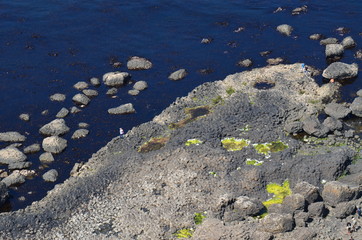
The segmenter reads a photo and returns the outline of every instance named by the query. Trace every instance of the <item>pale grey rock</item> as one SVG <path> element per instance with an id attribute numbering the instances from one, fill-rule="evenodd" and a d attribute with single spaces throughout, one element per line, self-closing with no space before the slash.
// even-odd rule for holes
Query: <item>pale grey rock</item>
<path id="1" fill-rule="evenodd" d="M 357 91 L 356 94 L 358 97 L 362 97 L 362 89 L 361 89 Z"/>
<path id="2" fill-rule="evenodd" d="M 135 113 L 135 110 L 132 104 L 133 103 L 129 103 L 125 104 L 115 108 L 112 108 L 108 109 L 108 113 L 111 114 L 128 114 Z"/>
<path id="3" fill-rule="evenodd" d="M 356 46 L 356 42 L 354 40 L 351 36 L 347 36 L 349 37 L 344 38 L 341 43 L 342 46 L 346 49 L 352 48 Z"/>
<path id="4" fill-rule="evenodd" d="M 62 118 L 66 117 L 69 113 L 69 110 L 68 109 L 63 107 L 56 115 L 56 118 Z"/>
<path id="5" fill-rule="evenodd" d="M 81 128 L 88 128 L 89 126 L 89 124 L 84 122 L 82 122 L 78 124 L 78 127 Z"/>
<path id="6" fill-rule="evenodd" d="M 323 36 L 322 34 L 313 34 L 309 36 L 309 39 L 314 40 L 320 40 L 324 37 Z"/>
<path id="7" fill-rule="evenodd" d="M 304 6 L 298 7 L 292 10 L 292 15 L 299 15 L 299 14 L 307 12 L 308 8 L 306 5 L 302 5 Z"/>
<path id="8" fill-rule="evenodd" d="M 135 83 L 133 87 L 135 90 L 141 91 L 146 89 L 147 87 L 148 89 L 148 85 L 146 81 L 139 81 Z"/>
<path id="9" fill-rule="evenodd" d="M 8 147 L 4 149 L 1 149 L 0 152 L 0 164 L 9 164 L 15 162 L 22 162 L 26 160 L 27 159 L 26 155 L 16 148 L 12 147 Z"/>
<path id="10" fill-rule="evenodd" d="M 335 118 L 331 117 L 327 117 L 323 122 L 323 125 L 329 128 L 331 131 L 340 130 L 343 128 L 343 123 L 339 120 Z"/>
<path id="11" fill-rule="evenodd" d="M 8 177 L 4 178 L 1 182 L 5 184 L 7 188 L 8 187 L 13 186 L 13 185 L 17 185 L 21 184 L 25 182 L 25 176 L 21 174 L 18 172 L 12 172 Z"/>
<path id="12" fill-rule="evenodd" d="M 180 69 L 174 72 L 169 75 L 168 79 L 175 81 L 180 80 L 186 77 L 187 75 L 187 71 L 184 69 Z"/>
<path id="13" fill-rule="evenodd" d="M 85 89 L 82 91 L 87 97 L 92 98 L 98 96 L 98 91 L 91 89 Z"/>
<path id="14" fill-rule="evenodd" d="M 317 117 L 309 117 L 303 121 L 303 129 L 307 134 L 312 135 L 318 137 L 326 137 L 328 132 L 330 131 L 327 127 L 320 123 L 320 122 Z"/>
<path id="15" fill-rule="evenodd" d="M 0 135 L 0 142 L 24 142 L 26 139 L 26 137 L 17 132 L 13 131 L 8 131 L 10 132 L 1 132 Z"/>
<path id="16" fill-rule="evenodd" d="M 79 82 L 78 82 L 74 85 L 72 86 L 76 89 L 79 90 L 83 90 L 87 88 L 89 87 L 87 86 L 89 86 L 87 82 L 81 81 Z"/>
<path id="17" fill-rule="evenodd" d="M 132 77 L 131 76 L 129 73 L 125 72 L 120 72 L 116 71 L 118 72 L 109 72 L 103 75 L 103 81 L 106 86 L 111 87 L 118 87 L 123 86 L 126 82 L 128 80 Z"/>
<path id="18" fill-rule="evenodd" d="M 331 79 L 340 80 L 352 78 L 356 77 L 358 74 L 358 65 L 354 63 L 355 64 L 348 64 L 340 62 L 335 62 L 331 64 L 323 71 L 322 75 L 324 78 Z"/>
<path id="19" fill-rule="evenodd" d="M 32 164 L 31 162 L 12 162 L 14 163 L 10 163 L 8 166 L 9 171 L 10 170 L 21 169 L 29 168 Z"/>
<path id="20" fill-rule="evenodd" d="M 71 138 L 73 139 L 77 139 L 86 137 L 89 133 L 89 130 L 85 129 L 80 129 L 76 130 L 73 134 Z"/>
<path id="21" fill-rule="evenodd" d="M 83 105 L 88 105 L 90 101 L 90 99 L 85 95 L 81 93 L 76 94 L 75 97 L 74 95 L 72 99 L 76 104 Z"/>
<path id="22" fill-rule="evenodd" d="M 251 67 L 253 63 L 251 59 L 243 59 L 245 60 L 240 60 L 237 64 L 238 66 L 245 67 Z"/>
<path id="23" fill-rule="evenodd" d="M 110 88 L 112 89 L 107 90 L 106 95 L 114 95 L 118 93 L 118 89 L 116 88 Z"/>
<path id="24" fill-rule="evenodd" d="M 43 110 L 41 113 L 41 115 L 45 116 L 49 114 L 49 110 Z"/>
<path id="25" fill-rule="evenodd" d="M 340 44 L 327 44 L 325 50 L 325 54 L 327 58 L 334 57 L 338 56 L 339 57 L 343 55 L 344 53 L 344 47 Z"/>
<path id="26" fill-rule="evenodd" d="M 347 107 L 343 104 L 341 104 L 333 102 L 328 104 L 327 104 L 324 110 L 326 114 L 334 118 L 338 119 L 342 119 L 346 117 L 351 112 L 350 108 Z"/>
<path id="27" fill-rule="evenodd" d="M 282 24 L 282 25 L 277 26 L 276 30 L 281 33 L 287 36 L 290 36 L 293 30 L 293 29 L 290 25 L 286 24 Z"/>
<path id="28" fill-rule="evenodd" d="M 46 152 L 44 153 L 39 156 L 39 160 L 43 163 L 49 163 L 54 162 L 54 158 L 53 156 L 50 152 Z"/>
<path id="29" fill-rule="evenodd" d="M 277 65 L 283 62 L 284 60 L 284 59 L 279 57 L 277 58 L 271 58 L 267 59 L 267 63 L 270 65 Z"/>
<path id="30" fill-rule="evenodd" d="M 19 117 L 21 120 L 25 121 L 29 121 L 30 119 L 30 115 L 26 113 L 22 113 L 24 114 L 20 114 Z"/>
<path id="31" fill-rule="evenodd" d="M 136 96 L 140 93 L 140 91 L 135 89 L 131 89 L 133 90 L 129 90 L 128 93 L 129 95 Z"/>
<path id="32" fill-rule="evenodd" d="M 38 152 L 42 149 L 41 148 L 40 144 L 34 143 L 36 144 L 33 144 L 25 148 L 24 148 L 23 152 L 26 154 L 30 154 Z"/>
<path id="33" fill-rule="evenodd" d="M 90 83 L 94 86 L 96 87 L 100 86 L 101 83 L 99 78 L 93 77 L 90 79 Z"/>
<path id="34" fill-rule="evenodd" d="M 70 112 L 71 114 L 75 114 L 81 112 L 81 109 L 80 109 L 75 106 L 73 106 L 72 108 L 71 106 Z"/>
<path id="35" fill-rule="evenodd" d="M 62 135 L 66 133 L 70 130 L 68 126 L 65 124 L 65 120 L 63 119 L 56 119 L 54 120 L 40 128 L 39 132 L 43 135 L 50 136 L 55 136 Z"/>
<path id="36" fill-rule="evenodd" d="M 127 68 L 131 70 L 146 70 L 152 68 L 152 63 L 148 60 L 145 58 L 140 57 L 136 56 L 134 56 L 129 59 L 127 63 Z"/>
<path id="37" fill-rule="evenodd" d="M 358 97 L 356 98 L 355 98 L 350 106 L 350 108 L 352 112 L 353 115 L 360 117 L 362 117 L 362 97 Z"/>
<path id="38" fill-rule="evenodd" d="M 294 121 L 296 122 L 292 122 L 285 124 L 284 129 L 286 131 L 291 134 L 299 133 L 299 132 L 303 131 L 303 123 L 299 121 Z"/>
<path id="39" fill-rule="evenodd" d="M 42 175 L 42 178 L 45 180 L 43 181 L 50 182 L 54 182 L 56 181 L 58 176 L 58 172 L 54 169 L 52 169 L 48 171 Z"/>
<path id="40" fill-rule="evenodd" d="M 336 44 L 339 42 L 337 38 L 325 38 L 327 39 L 323 39 L 320 41 L 320 45 Z"/>
<path id="41" fill-rule="evenodd" d="M 52 137 L 48 137 L 43 140 L 42 146 L 44 150 L 44 151 L 57 154 L 58 153 L 62 152 L 67 146 L 67 140 L 57 136 L 50 136 Z"/>
<path id="42" fill-rule="evenodd" d="M 66 96 L 65 94 L 57 93 L 55 94 L 54 94 L 50 96 L 50 100 L 53 101 L 61 102 L 65 101 L 66 97 Z"/>

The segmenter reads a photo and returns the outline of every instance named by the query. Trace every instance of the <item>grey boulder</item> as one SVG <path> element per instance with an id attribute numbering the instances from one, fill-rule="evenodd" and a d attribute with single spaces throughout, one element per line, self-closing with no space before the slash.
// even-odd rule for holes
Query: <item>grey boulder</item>
<path id="1" fill-rule="evenodd" d="M 22 113 L 24 114 L 20 114 L 19 117 L 21 120 L 25 121 L 29 121 L 30 119 L 30 115 L 26 113 Z"/>
<path id="2" fill-rule="evenodd" d="M 351 109 L 342 104 L 332 102 L 332 103 L 327 104 L 324 110 L 326 114 L 334 118 L 338 119 L 342 119 L 346 117 L 351 111 Z"/>
<path id="3" fill-rule="evenodd" d="M 131 75 L 129 73 L 125 72 L 120 72 L 116 71 L 118 72 L 110 72 L 103 75 L 103 81 L 106 86 L 111 87 L 118 87 L 123 86 L 126 82 L 126 81 L 130 79 Z"/>
<path id="4" fill-rule="evenodd" d="M 22 162 L 26 160 L 27 159 L 26 155 L 16 148 L 12 147 L 8 147 L 4 149 L 1 149 L 0 152 L 0 164 L 10 164 L 16 162 Z"/>
<path id="5" fill-rule="evenodd" d="M 76 94 L 75 97 L 74 95 L 72 99 L 76 104 L 83 105 L 88 105 L 90 101 L 90 99 L 85 95 L 81 93 Z"/>
<path id="6" fill-rule="evenodd" d="M 357 99 L 356 97 L 350 106 L 350 110 L 351 109 L 353 115 L 360 117 L 362 117 L 362 97 L 357 97 Z"/>
<path id="7" fill-rule="evenodd" d="M 131 70 L 144 70 L 152 68 L 152 63 L 148 60 L 145 58 L 140 57 L 136 56 L 134 56 L 129 59 L 127 63 L 127 68 Z"/>
<path id="8" fill-rule="evenodd" d="M 293 230 L 295 225 L 293 217 L 289 214 L 285 215 L 274 213 L 270 213 L 261 220 L 262 228 L 263 231 L 275 234 L 277 233 L 281 233 L 291 231 Z"/>
<path id="9" fill-rule="evenodd" d="M 293 30 L 293 29 L 290 25 L 286 24 L 282 24 L 282 25 L 277 26 L 277 29 L 276 30 L 281 33 L 287 36 L 290 36 Z"/>
<path id="10" fill-rule="evenodd" d="M 90 98 L 98 96 L 98 91 L 91 89 L 84 89 L 82 92 L 88 97 Z"/>
<path id="11" fill-rule="evenodd" d="M 90 83 L 94 86 L 96 86 L 96 87 L 100 85 L 101 83 L 99 79 L 100 78 L 93 77 L 90 79 Z"/>
<path id="12" fill-rule="evenodd" d="M 43 135 L 50 136 L 57 136 L 62 135 L 66 133 L 70 130 L 68 126 L 65 124 L 65 120 L 63 119 L 56 119 L 54 120 L 40 128 L 39 132 Z"/>
<path id="13" fill-rule="evenodd" d="M 44 139 L 42 143 L 42 148 L 43 146 L 44 151 L 57 154 L 58 153 L 62 152 L 67 146 L 67 140 L 64 139 L 57 136 L 52 136 Z"/>
<path id="14" fill-rule="evenodd" d="M 27 147 L 23 149 L 25 150 L 23 150 L 25 154 L 29 154 L 38 152 L 42 149 L 41 148 L 40 144 L 33 144 Z"/>
<path id="15" fill-rule="evenodd" d="M 358 187 L 350 187 L 349 185 L 336 181 L 332 181 L 326 183 L 322 192 L 323 201 L 333 207 L 337 205 L 339 203 L 349 201 L 353 199 L 357 196 L 358 196 Z"/>
<path id="16" fill-rule="evenodd" d="M 318 137 L 326 137 L 328 132 L 330 131 L 327 127 L 320 123 L 320 122 L 317 117 L 310 117 L 303 121 L 303 129 L 307 134 L 312 135 Z"/>
<path id="17" fill-rule="evenodd" d="M 76 83 L 73 87 L 78 90 L 82 90 L 88 88 L 88 83 L 83 81 L 79 81 L 81 82 Z"/>
<path id="18" fill-rule="evenodd" d="M 46 152 L 44 153 L 39 156 L 39 160 L 43 163 L 49 163 L 54 162 L 54 158 L 53 156 L 50 152 Z"/>
<path id="19" fill-rule="evenodd" d="M 0 142 L 24 142 L 26 139 L 26 137 L 17 132 L 9 131 L 11 132 L 1 132 L 0 135 Z"/>
<path id="20" fill-rule="evenodd" d="M 17 185 L 21 184 L 25 182 L 25 176 L 21 174 L 17 171 L 15 171 L 8 176 L 9 177 L 4 178 L 1 182 L 5 184 L 7 187 L 15 185 Z"/>
<path id="21" fill-rule="evenodd" d="M 50 98 L 51 101 L 56 101 L 61 102 L 65 101 L 66 97 L 65 95 L 60 93 L 57 93 L 50 96 Z"/>
<path id="22" fill-rule="evenodd" d="M 356 44 L 353 38 L 349 36 L 345 38 L 344 38 L 341 43 L 341 44 L 345 49 L 352 48 L 356 46 Z"/>
<path id="23" fill-rule="evenodd" d="M 132 104 L 130 103 L 126 103 L 128 104 L 125 104 L 115 108 L 112 108 L 108 109 L 108 113 L 111 114 L 130 114 L 135 112 L 135 110 Z"/>
<path id="24" fill-rule="evenodd" d="M 69 110 L 68 109 L 63 107 L 56 115 L 57 118 L 63 118 L 67 116 L 69 114 Z"/>
<path id="25" fill-rule="evenodd" d="M 50 182 L 54 182 L 56 181 L 58 176 L 58 172 L 54 169 L 52 169 L 48 171 L 42 175 L 42 178 L 45 180 L 43 181 Z"/>
<path id="26" fill-rule="evenodd" d="M 188 72 L 184 69 L 180 69 L 170 74 L 168 78 L 171 80 L 178 81 L 176 80 L 180 80 L 186 77 L 187 73 Z"/>
<path id="27" fill-rule="evenodd" d="M 323 71 L 322 75 L 324 78 L 331 79 L 340 80 L 352 78 L 356 77 L 358 74 L 358 65 L 354 63 L 355 64 L 348 64 L 340 62 L 335 62 L 331 64 Z"/>
<path id="28" fill-rule="evenodd" d="M 86 137 L 89 133 L 89 130 L 85 129 L 80 129 L 76 130 L 73 134 L 71 138 L 73 139 L 77 139 Z"/>
<path id="29" fill-rule="evenodd" d="M 326 44 L 325 53 L 326 57 L 328 58 L 332 57 L 341 56 L 344 54 L 344 47 L 340 44 L 328 44 L 327 46 Z"/>
<path id="30" fill-rule="evenodd" d="M 147 87 L 148 89 L 148 85 L 147 82 L 143 81 L 139 81 L 135 83 L 133 87 L 135 90 L 141 91 L 146 89 Z"/>

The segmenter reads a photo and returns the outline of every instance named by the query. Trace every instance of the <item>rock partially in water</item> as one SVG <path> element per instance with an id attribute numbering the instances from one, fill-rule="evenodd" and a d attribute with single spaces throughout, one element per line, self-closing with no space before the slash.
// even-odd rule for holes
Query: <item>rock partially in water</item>
<path id="1" fill-rule="evenodd" d="M 67 146 L 67 140 L 57 136 L 50 136 L 52 137 L 48 137 L 43 140 L 42 146 L 44 150 L 44 151 L 57 154 L 57 153 L 61 153 Z"/>
<path id="2" fill-rule="evenodd" d="M 127 63 L 127 68 L 130 70 L 146 70 L 152 68 L 152 63 L 148 59 L 136 56 L 134 56 L 129 59 Z"/>
<path id="3" fill-rule="evenodd" d="M 355 116 L 362 117 L 362 97 L 357 97 L 357 99 L 356 97 L 350 106 L 350 108 L 352 112 Z"/>
<path id="4" fill-rule="evenodd" d="M 0 142 L 24 142 L 26 139 L 26 137 L 17 132 L 11 131 L 7 132 L 1 132 L 0 135 Z"/>
<path id="5" fill-rule="evenodd" d="M 34 143 L 36 144 L 33 144 L 25 148 L 23 149 L 25 150 L 23 150 L 25 154 L 30 154 L 38 152 L 42 149 L 41 148 L 40 144 Z"/>
<path id="6" fill-rule="evenodd" d="M 116 115 L 123 114 L 128 114 L 135 113 L 135 110 L 132 103 L 129 103 L 125 104 L 115 108 L 112 108 L 108 109 L 108 113 L 111 114 L 118 114 Z"/>
<path id="7" fill-rule="evenodd" d="M 135 90 L 141 91 L 146 89 L 147 87 L 148 89 L 148 85 L 146 81 L 139 81 L 135 83 L 133 87 Z"/>
<path id="8" fill-rule="evenodd" d="M 17 171 L 12 173 L 7 177 L 5 178 L 1 181 L 3 183 L 8 187 L 15 185 L 19 185 L 25 182 L 25 176 L 21 174 Z"/>
<path id="9" fill-rule="evenodd" d="M 103 81 L 106 86 L 111 87 L 119 87 L 124 85 L 131 77 L 131 76 L 129 73 L 125 72 L 120 72 L 116 71 L 118 72 L 110 72 L 103 75 Z"/>
<path id="10" fill-rule="evenodd" d="M 6 184 L 2 182 L 0 182 L 0 207 L 5 203 L 9 196 L 8 190 Z"/>
<path id="11" fill-rule="evenodd" d="M 328 132 L 330 131 L 327 127 L 320 123 L 320 122 L 317 117 L 312 116 L 307 118 L 303 121 L 303 129 L 307 134 L 315 136 L 320 138 L 322 137 L 326 137 Z"/>
<path id="12" fill-rule="evenodd" d="M 213 40 L 213 38 L 203 38 L 201 41 L 202 44 L 210 44 Z"/>
<path id="13" fill-rule="evenodd" d="M 76 130 L 73 134 L 71 138 L 73 139 L 77 139 L 86 137 L 89 133 L 89 130 L 85 129 L 80 129 Z"/>
<path id="14" fill-rule="evenodd" d="M 98 96 L 98 91 L 91 89 L 86 89 L 82 91 L 84 95 L 85 94 L 87 97 L 92 98 Z"/>
<path id="15" fill-rule="evenodd" d="M 0 164 L 10 164 L 16 162 L 22 162 L 26 160 L 27 159 L 26 155 L 16 148 L 12 147 L 8 147 L 4 149 L 1 149 L 0 152 Z"/>
<path id="16" fill-rule="evenodd" d="M 341 80 L 353 78 L 357 76 L 358 74 L 358 66 L 356 63 L 350 64 L 348 64 L 340 62 L 335 62 L 331 64 L 323 71 L 322 76 L 325 78 L 330 79 Z"/>
<path id="17" fill-rule="evenodd" d="M 71 114 L 75 114 L 81 112 L 81 109 L 80 109 L 75 106 L 73 106 L 70 110 L 70 112 Z"/>
<path id="18" fill-rule="evenodd" d="M 83 81 L 79 81 L 81 82 L 77 82 L 74 86 L 73 84 L 73 87 L 78 90 L 83 90 L 87 88 L 88 88 L 88 83 Z"/>
<path id="19" fill-rule="evenodd" d="M 279 57 L 277 58 L 271 58 L 267 59 L 267 63 L 270 65 L 277 65 L 283 62 L 284 60 L 284 59 Z"/>
<path id="20" fill-rule="evenodd" d="M 84 122 L 82 122 L 78 124 L 78 127 L 81 128 L 88 128 L 89 126 L 89 124 Z"/>
<path id="21" fill-rule="evenodd" d="M 66 97 L 66 95 L 59 93 L 57 93 L 50 96 L 50 98 L 51 101 L 56 101 L 61 102 L 65 101 Z"/>
<path id="22" fill-rule="evenodd" d="M 83 105 L 88 105 L 88 104 L 90 101 L 90 99 L 85 95 L 81 93 L 79 93 L 75 95 L 72 99 L 76 104 Z"/>
<path id="23" fill-rule="evenodd" d="M 63 107 L 56 115 L 56 118 L 62 118 L 66 117 L 69 113 L 69 110 L 68 109 Z"/>
<path id="24" fill-rule="evenodd" d="M 139 94 L 141 92 L 139 90 L 133 89 L 131 90 L 129 90 L 128 93 L 130 95 L 135 96 Z"/>
<path id="25" fill-rule="evenodd" d="M 344 53 L 344 47 L 340 44 L 327 44 L 325 50 L 325 54 L 327 58 L 335 57 L 339 57 L 343 55 Z"/>
<path id="26" fill-rule="evenodd" d="M 30 115 L 26 113 L 22 113 L 24 114 L 20 114 L 19 117 L 21 120 L 25 121 L 29 121 L 30 119 Z"/>
<path id="27" fill-rule="evenodd" d="M 347 36 L 349 37 L 344 38 L 341 43 L 342 46 L 346 49 L 352 48 L 356 46 L 356 42 L 354 40 L 351 36 Z"/>
<path id="28" fill-rule="evenodd" d="M 110 88 L 112 89 L 107 90 L 106 95 L 114 95 L 118 93 L 118 89 L 116 88 Z"/>
<path id="29" fill-rule="evenodd" d="M 324 125 L 330 129 L 330 131 L 341 130 L 342 130 L 343 126 L 343 123 L 339 120 L 333 117 L 328 117 L 323 121 L 323 125 Z"/>
<path id="30" fill-rule="evenodd" d="M 359 51 L 358 49 L 354 55 L 354 57 L 358 59 L 362 59 L 362 49 L 359 49 Z"/>
<path id="31" fill-rule="evenodd" d="M 308 8 L 307 5 L 302 5 L 304 6 L 298 7 L 292 10 L 292 15 L 299 15 L 299 14 L 307 12 Z"/>
<path id="32" fill-rule="evenodd" d="M 54 162 L 54 158 L 53 156 L 50 152 L 46 152 L 44 153 L 39 156 L 39 160 L 43 163 L 50 163 Z"/>
<path id="33" fill-rule="evenodd" d="M 351 109 L 347 107 L 343 104 L 333 102 L 326 105 L 324 110 L 326 114 L 334 118 L 338 119 L 342 119 L 348 116 L 348 115 L 351 111 Z"/>
<path id="34" fill-rule="evenodd" d="M 245 67 L 251 67 L 253 63 L 251 59 L 243 59 L 245 60 L 240 60 L 237 64 L 238 66 Z"/>
<path id="35" fill-rule="evenodd" d="M 43 135 L 48 136 L 55 136 L 62 135 L 68 132 L 69 132 L 70 128 L 65 124 L 65 120 L 63 119 L 56 119 L 54 120 L 40 128 L 39 132 Z"/>
<path id="36" fill-rule="evenodd" d="M 320 42 L 320 45 L 337 44 L 339 42 L 337 38 L 333 38 L 332 37 L 324 39 L 323 38 Z"/>
<path id="37" fill-rule="evenodd" d="M 31 162 L 13 162 L 15 163 L 11 163 L 8 165 L 8 169 L 10 170 L 21 169 L 29 168 L 32 164 Z"/>
<path id="38" fill-rule="evenodd" d="M 290 25 L 286 24 L 282 24 L 282 25 L 277 26 L 276 30 L 282 34 L 287 35 L 285 36 L 290 36 L 293 30 L 293 29 Z"/>
<path id="39" fill-rule="evenodd" d="M 101 83 L 99 78 L 93 77 L 90 79 L 90 83 L 94 86 L 96 87 L 100 86 Z"/>
<path id="40" fill-rule="evenodd" d="M 309 39 L 314 40 L 320 40 L 324 38 L 325 37 L 321 34 L 317 33 L 318 34 L 313 34 L 309 36 Z"/>
<path id="41" fill-rule="evenodd" d="M 52 169 L 48 171 L 42 175 L 42 178 L 45 180 L 43 181 L 50 182 L 54 182 L 56 181 L 58 176 L 58 172 L 54 169 Z"/>
<path id="42" fill-rule="evenodd" d="M 175 81 L 180 80 L 186 77 L 187 76 L 187 72 L 186 69 L 180 69 L 174 72 L 169 75 L 168 79 Z"/>

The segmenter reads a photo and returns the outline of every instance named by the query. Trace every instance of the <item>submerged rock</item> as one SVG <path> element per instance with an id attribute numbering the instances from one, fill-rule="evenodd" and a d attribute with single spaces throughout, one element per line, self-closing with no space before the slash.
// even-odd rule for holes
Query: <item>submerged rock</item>
<path id="1" fill-rule="evenodd" d="M 116 88 L 110 88 L 112 89 L 107 90 L 106 95 L 114 95 L 118 93 L 118 89 Z"/>
<path id="2" fill-rule="evenodd" d="M 146 70 L 152 68 L 152 64 L 148 59 L 136 56 L 134 56 L 129 59 L 127 63 L 127 68 L 130 70 Z"/>
<path id="3" fill-rule="evenodd" d="M 331 64 L 323 71 L 322 76 L 325 78 L 329 79 L 342 80 L 356 77 L 358 74 L 358 65 L 354 63 L 352 64 L 348 64 L 340 62 L 335 62 Z"/>
<path id="4" fill-rule="evenodd" d="M 58 153 L 62 152 L 67 146 L 67 140 L 57 136 L 50 136 L 52 137 L 48 137 L 43 140 L 42 146 L 44 150 L 44 151 L 57 154 Z"/>
<path id="5" fill-rule="evenodd" d="M 126 103 L 128 104 L 125 104 L 115 108 L 112 108 L 108 109 L 108 113 L 111 114 L 128 114 L 135 113 L 135 110 L 132 104 L 130 103 Z"/>
<path id="6" fill-rule="evenodd" d="M 309 36 L 309 39 L 314 40 L 320 40 L 324 38 L 325 37 L 321 34 L 313 34 Z"/>
<path id="7" fill-rule="evenodd" d="M 339 42 L 337 38 L 325 38 L 327 39 L 323 39 L 320 41 L 320 45 L 336 44 Z"/>
<path id="8" fill-rule="evenodd" d="M 82 91 L 83 93 L 84 94 L 88 97 L 90 98 L 98 96 L 98 91 L 91 89 L 86 89 Z"/>
<path id="9" fill-rule="evenodd" d="M 111 87 L 119 87 L 124 85 L 131 77 L 131 76 L 129 73 L 125 72 L 120 72 L 116 71 L 118 72 L 110 72 L 103 75 L 103 81 L 106 86 Z"/>
<path id="10" fill-rule="evenodd" d="M 17 132 L 9 131 L 11 132 L 1 132 L 0 135 L 0 142 L 24 142 L 26 139 L 26 137 Z"/>
<path id="11" fill-rule="evenodd" d="M 130 95 L 135 96 L 139 94 L 141 92 L 139 90 L 133 89 L 131 90 L 129 90 L 128 93 Z"/>
<path id="12" fill-rule="evenodd" d="M 243 59 L 245 60 L 240 60 L 237 64 L 238 66 L 245 67 L 251 67 L 253 63 L 251 59 Z"/>
<path id="13" fill-rule="evenodd" d="M 282 24 L 282 25 L 277 26 L 276 30 L 281 33 L 287 36 L 290 36 L 293 30 L 293 29 L 290 25 L 286 24 Z"/>
<path id="14" fill-rule="evenodd" d="M 16 148 L 12 147 L 7 147 L 9 148 L 1 149 L 0 152 L 0 164 L 10 164 L 16 162 L 22 162 L 26 160 L 27 159 L 26 155 Z"/>
<path id="15" fill-rule="evenodd" d="M 50 136 L 55 136 L 62 135 L 68 132 L 69 132 L 70 128 L 65 124 L 65 120 L 63 119 L 56 119 L 54 120 L 40 128 L 39 132 L 43 135 Z"/>
<path id="16" fill-rule="evenodd" d="M 168 79 L 175 81 L 180 80 L 186 77 L 187 76 L 187 72 L 186 69 L 180 69 L 174 72 L 169 75 Z"/>

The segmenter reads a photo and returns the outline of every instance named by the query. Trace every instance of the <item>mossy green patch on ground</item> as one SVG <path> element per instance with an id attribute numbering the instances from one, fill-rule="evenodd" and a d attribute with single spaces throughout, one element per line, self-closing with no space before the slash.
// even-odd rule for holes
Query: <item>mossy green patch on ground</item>
<path id="1" fill-rule="evenodd" d="M 269 156 L 271 152 L 272 153 L 282 151 L 289 147 L 288 146 L 288 145 L 284 143 L 279 140 L 274 142 L 259 144 L 253 144 L 253 145 L 255 149 L 258 153 L 263 154 L 267 156 Z"/>
<path id="2" fill-rule="evenodd" d="M 148 141 L 143 144 L 138 148 L 138 152 L 144 153 L 160 149 L 169 141 L 169 138 L 167 137 L 159 137 L 157 138 L 152 138 Z"/>
<path id="3" fill-rule="evenodd" d="M 289 181 L 287 180 L 285 180 L 282 185 L 281 185 L 275 183 L 271 183 L 266 186 L 266 189 L 268 193 L 270 193 L 274 194 L 273 198 L 263 202 L 263 204 L 267 209 L 270 205 L 275 204 L 281 204 L 286 196 L 290 195 L 292 192 L 290 188 Z"/>
<path id="4" fill-rule="evenodd" d="M 182 127 L 191 122 L 201 117 L 205 116 L 210 113 L 210 107 L 208 106 L 198 106 L 200 107 L 191 108 L 187 108 L 186 107 L 185 112 L 188 116 L 188 117 L 176 123 L 171 123 L 169 126 L 169 128 L 174 129 Z"/>
<path id="5" fill-rule="evenodd" d="M 221 96 L 218 96 L 212 99 L 212 103 L 215 105 L 220 103 L 224 103 L 222 102 L 224 101 Z"/>
<path id="6" fill-rule="evenodd" d="M 246 161 L 246 165 L 250 165 L 259 166 L 263 164 L 264 162 L 265 161 L 261 161 L 254 159 L 247 159 Z"/>
<path id="7" fill-rule="evenodd" d="M 195 213 L 194 220 L 195 224 L 197 225 L 201 224 L 204 218 L 205 218 L 207 217 L 203 214 L 205 213 Z"/>
<path id="8" fill-rule="evenodd" d="M 226 89 L 226 93 L 229 95 L 233 95 L 231 94 L 235 93 L 235 89 L 231 87 L 230 87 Z"/>
<path id="9" fill-rule="evenodd" d="M 201 140 L 197 139 L 188 139 L 185 144 L 186 146 L 195 145 L 199 145 L 203 143 Z"/>
<path id="10" fill-rule="evenodd" d="M 190 228 L 189 229 L 186 228 L 178 230 L 176 233 L 173 234 L 178 238 L 180 239 L 183 238 L 191 238 L 193 234 L 194 230 Z"/>
<path id="11" fill-rule="evenodd" d="M 224 148 L 229 151 L 239 151 L 243 149 L 245 147 L 249 146 L 250 142 L 251 141 L 246 139 L 228 138 L 224 138 L 221 142 Z"/>

